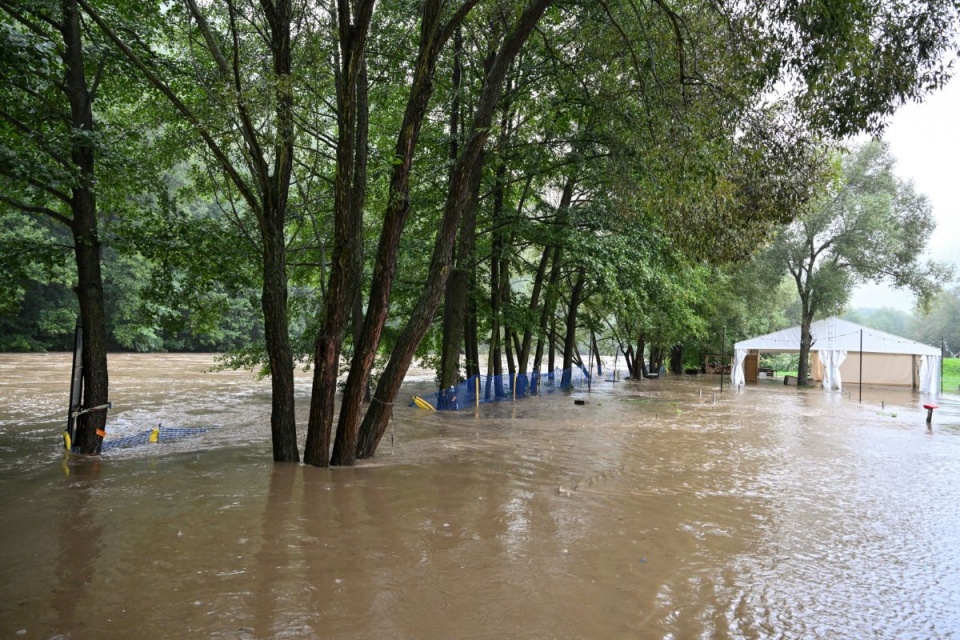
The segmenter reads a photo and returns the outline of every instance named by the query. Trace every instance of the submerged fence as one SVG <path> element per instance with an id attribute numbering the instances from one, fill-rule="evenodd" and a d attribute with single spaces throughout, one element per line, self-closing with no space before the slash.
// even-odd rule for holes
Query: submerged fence
<path id="1" fill-rule="evenodd" d="M 538 371 L 490 376 L 484 375 L 474 375 L 458 384 L 421 397 L 436 409 L 443 411 L 455 411 L 475 408 L 481 404 L 515 400 L 533 396 L 548 394 L 581 387 L 595 380 L 587 370 L 578 368 L 562 370 L 557 369 L 544 373 Z M 605 379 L 611 382 L 617 378 L 615 373 Z"/>

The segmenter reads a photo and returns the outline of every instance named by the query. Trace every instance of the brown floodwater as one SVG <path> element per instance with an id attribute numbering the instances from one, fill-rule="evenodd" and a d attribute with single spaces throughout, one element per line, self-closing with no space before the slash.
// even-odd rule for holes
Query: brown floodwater
<path id="1" fill-rule="evenodd" d="M 243 372 L 209 373 L 211 355 L 111 355 L 110 439 L 156 426 L 210 428 L 185 440 L 110 451 L 97 460 L 66 457 L 61 448 L 70 355 L 0 355 L 0 638 L 327 639 L 589 638 L 960 638 L 960 405 L 955 395 L 943 398 L 928 430 L 921 396 L 897 389 L 846 390 L 841 394 L 763 383 L 738 393 L 706 377 L 595 384 L 591 393 L 555 394 L 458 413 L 431 413 L 399 405 L 375 460 L 344 470 L 271 463 L 268 383 Z M 309 374 L 297 374 L 301 431 L 305 430 Z M 426 378 L 408 383 L 405 397 L 430 387 Z"/>

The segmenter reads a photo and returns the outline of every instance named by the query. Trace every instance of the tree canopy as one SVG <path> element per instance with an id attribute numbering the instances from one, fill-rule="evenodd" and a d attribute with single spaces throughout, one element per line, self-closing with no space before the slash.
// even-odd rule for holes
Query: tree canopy
<path id="1" fill-rule="evenodd" d="M 894 159 L 885 143 L 874 140 L 862 144 L 847 152 L 837 150 L 833 157 L 834 175 L 824 185 L 823 192 L 798 219 L 783 230 L 769 250 L 769 261 L 780 266 L 794 283 L 800 300 L 802 333 L 800 375 L 804 380 L 806 351 L 809 347 L 809 325 L 814 319 L 838 313 L 846 304 L 854 285 L 859 283 L 889 281 L 895 286 L 912 290 L 923 308 L 929 305 L 931 298 L 953 274 L 947 265 L 924 259 L 924 249 L 935 226 L 929 202 L 922 194 L 916 193 L 912 183 L 903 181 L 894 174 Z"/>

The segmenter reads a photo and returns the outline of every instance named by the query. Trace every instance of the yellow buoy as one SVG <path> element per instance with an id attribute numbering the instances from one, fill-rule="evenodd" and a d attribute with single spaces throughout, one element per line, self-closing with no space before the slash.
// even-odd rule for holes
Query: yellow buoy
<path id="1" fill-rule="evenodd" d="M 435 411 L 435 409 L 429 402 L 422 398 L 418 396 L 413 396 L 413 401 L 419 408 L 432 410 Z"/>

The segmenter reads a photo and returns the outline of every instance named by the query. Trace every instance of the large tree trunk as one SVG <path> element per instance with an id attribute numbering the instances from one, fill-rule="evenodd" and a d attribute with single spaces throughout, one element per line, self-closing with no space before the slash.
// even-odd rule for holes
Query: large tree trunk
<path id="1" fill-rule="evenodd" d="M 265 123 L 250 114 L 245 85 L 221 48 L 223 42 L 234 39 L 236 44 L 242 41 L 238 28 L 236 7 L 229 3 L 224 20 L 216 25 L 225 30 L 217 34 L 196 2 L 187 3 L 187 12 L 198 31 L 225 90 L 232 100 L 228 119 L 236 129 L 242 142 L 231 148 L 236 141 L 232 133 L 224 148 L 217 141 L 218 134 L 207 128 L 196 112 L 192 111 L 174 89 L 157 74 L 155 66 L 148 63 L 130 47 L 89 3 L 83 2 L 85 11 L 150 84 L 183 116 L 215 157 L 221 169 L 257 218 L 263 244 L 263 288 L 261 299 L 264 316 L 266 344 L 273 388 L 271 423 L 275 461 L 298 461 L 293 397 L 293 366 L 286 306 L 286 275 L 285 218 L 294 154 L 293 84 L 291 80 L 291 25 L 293 17 L 293 0 L 274 0 L 259 5 L 270 28 L 263 36 L 267 39 L 273 68 L 273 77 L 266 83 L 273 88 L 274 119 Z M 238 166 L 249 169 L 254 183 Z M 272 147 L 272 158 L 265 157 L 267 147 Z M 348 0 L 339 0 L 343 6 Z"/>
<path id="2" fill-rule="evenodd" d="M 462 215 L 456 259 L 456 266 L 447 283 L 444 297 L 440 373 L 441 399 L 445 398 L 445 391 L 460 381 L 460 355 L 465 327 L 470 277 L 473 269 L 477 208 L 478 209 L 481 172 L 476 170 L 472 173 L 469 199 Z M 455 38 L 455 51 L 452 84 L 454 99 L 451 105 L 450 122 L 450 159 L 453 164 L 458 156 L 460 129 L 460 93 L 461 73 L 460 64 L 462 42 L 458 31 Z M 482 160 L 476 164 L 482 167 Z"/>
<path id="3" fill-rule="evenodd" d="M 670 354 L 670 372 L 676 375 L 681 375 L 683 372 L 683 368 L 684 348 L 682 344 L 677 344 L 672 347 Z"/>
<path id="4" fill-rule="evenodd" d="M 489 400 L 491 384 L 494 388 L 494 396 L 499 397 L 505 395 L 502 359 L 502 348 L 507 336 L 502 337 L 503 295 L 502 275 L 504 243 L 503 232 L 499 225 L 503 215 L 505 198 L 506 166 L 502 159 L 498 158 L 495 183 L 492 194 L 491 221 L 492 232 L 490 266 L 490 315 L 491 329 L 488 366 L 488 377 L 486 395 Z"/>
<path id="5" fill-rule="evenodd" d="M 71 226 L 77 267 L 77 294 L 83 331 L 82 346 L 83 408 L 100 407 L 108 402 L 108 381 L 106 333 L 103 288 L 100 266 L 100 250 L 96 199 L 93 189 L 95 182 L 95 154 L 92 135 L 93 129 L 92 104 L 85 73 L 80 20 L 76 0 L 63 0 L 63 21 L 61 30 L 64 40 L 63 59 L 66 67 L 65 90 L 70 105 L 72 137 L 71 160 L 79 175 L 78 183 L 72 190 L 71 198 L 72 222 Z M 74 443 L 83 454 L 99 454 L 105 429 L 107 410 L 95 410 L 80 416 L 75 433 Z"/>
<path id="6" fill-rule="evenodd" d="M 540 298 L 546 277 L 546 273 L 551 253 L 551 247 L 547 246 L 544 249 L 540 259 L 534 281 L 528 308 L 531 313 L 540 307 Z M 525 328 L 523 338 L 518 353 L 518 361 L 520 373 L 526 373 L 532 345 L 532 339 L 536 331 L 535 327 L 529 326 Z"/>
<path id="7" fill-rule="evenodd" d="M 663 367 L 665 349 L 661 346 L 653 346 L 652 344 L 650 352 L 650 369 L 649 373 L 659 375 L 661 370 Z"/>
<path id="8" fill-rule="evenodd" d="M 515 382 L 516 366 L 512 339 L 513 335 L 512 326 L 507 322 L 506 317 L 502 323 L 503 329 L 503 335 L 504 353 L 507 363 L 508 379 L 512 390 Z M 509 268 L 510 264 L 509 257 L 503 256 L 501 260 L 500 271 L 500 283 L 502 292 L 500 301 L 501 307 L 501 313 L 506 309 L 510 307 L 511 301 L 510 273 Z M 505 245 L 510 243 L 506 241 Z"/>
<path id="9" fill-rule="evenodd" d="M 366 139 L 366 132 L 360 131 L 365 124 L 365 88 L 358 87 L 365 79 L 365 49 L 374 1 L 368 0 L 352 3 L 348 0 L 337 0 L 337 13 L 340 62 L 336 78 L 337 118 L 338 130 L 334 187 L 334 244 L 322 326 L 315 340 L 314 369 L 307 437 L 304 455 L 305 462 L 315 466 L 324 466 L 328 464 L 342 343 L 348 318 L 357 292 L 362 262 L 362 208 L 356 202 L 365 188 L 357 169 L 366 165 L 358 162 L 357 155 L 366 153 L 357 145 Z M 355 446 L 350 433 L 341 433 L 338 428 L 337 447 L 345 446 L 351 454 Z M 362 383 L 355 391 L 358 404 L 363 401 Z"/>
<path id="10" fill-rule="evenodd" d="M 812 337 L 810 330 L 813 318 L 813 311 L 806 299 L 801 299 L 802 312 L 801 323 L 801 337 L 798 372 L 798 385 L 804 385 L 808 384 L 809 370 L 809 355 L 812 344 Z"/>
<path id="11" fill-rule="evenodd" d="M 292 55 L 291 50 L 291 23 L 294 17 L 291 0 L 282 0 L 274 3 L 272 10 L 265 12 L 270 26 L 270 47 L 274 72 L 275 131 L 273 173 L 263 162 L 259 179 L 262 195 L 261 233 L 264 244 L 264 280 L 262 300 L 267 348 L 271 368 L 272 388 L 271 427 L 274 461 L 299 462 L 294 399 L 294 366 L 289 334 L 289 318 L 287 308 L 287 286 L 285 221 L 293 163 L 294 144 L 293 92 L 291 82 Z"/>
<path id="12" fill-rule="evenodd" d="M 645 355 L 646 347 L 646 343 L 644 335 L 641 333 L 638 338 L 636 355 L 637 371 L 636 377 L 641 380 L 648 375 L 649 371 L 647 367 L 647 363 Z"/>
<path id="13" fill-rule="evenodd" d="M 532 369 L 539 372 L 543 361 L 544 349 L 548 344 L 550 349 L 548 368 L 551 376 L 554 366 L 552 344 L 553 319 L 555 318 L 556 307 L 559 299 L 559 287 L 561 272 L 561 265 L 562 249 L 558 246 L 551 249 L 551 268 L 538 328 L 538 337 Z"/>
<path id="14" fill-rule="evenodd" d="M 563 347 L 563 366 L 561 382 L 561 388 L 568 388 L 572 386 L 571 374 L 574 361 L 574 353 L 576 337 L 577 317 L 580 302 L 586 279 L 586 267 L 580 266 L 577 271 L 577 277 L 571 295 L 568 308 L 566 332 Z"/>
<path id="15" fill-rule="evenodd" d="M 501 306 L 502 292 L 499 271 L 501 263 L 500 256 L 499 236 L 494 236 L 492 243 L 492 253 L 490 265 L 490 319 L 491 325 L 488 358 L 488 377 L 484 396 L 489 400 L 492 392 L 494 397 L 500 397 L 504 394 L 501 343 Z M 497 192 L 495 191 L 494 196 L 496 201 Z M 496 210 L 496 202 L 493 209 Z"/>
<path id="16" fill-rule="evenodd" d="M 285 246 L 282 219 L 273 216 L 275 223 L 264 230 L 263 283 L 261 302 L 264 318 L 264 335 L 271 375 L 271 433 L 274 460 L 280 462 L 299 462 L 299 455 L 296 433 L 294 394 L 294 362 L 289 337 L 289 324 L 287 308 L 287 284 Z"/>
<path id="17" fill-rule="evenodd" d="M 389 410 L 396 398 L 414 352 L 428 329 L 443 293 L 450 267 L 459 218 L 468 197 L 471 176 L 481 158 L 481 153 L 488 137 L 492 120 L 508 70 L 541 17 L 554 0 L 532 0 L 521 15 L 515 28 L 503 41 L 485 78 L 464 148 L 453 169 L 444 212 L 436 237 L 429 274 L 412 313 L 389 360 L 376 391 L 374 400 L 362 423 L 358 457 L 372 457 L 392 415 Z"/>
<path id="18" fill-rule="evenodd" d="M 477 170 L 473 174 L 470 197 L 464 211 L 460 232 L 460 241 L 457 254 L 457 265 L 447 281 L 444 306 L 440 381 L 442 389 L 458 384 L 460 377 L 460 368 L 459 357 L 462 344 L 466 319 L 470 277 L 473 270 L 476 218 L 479 196 L 481 171 Z"/>

